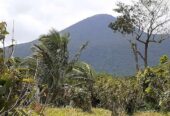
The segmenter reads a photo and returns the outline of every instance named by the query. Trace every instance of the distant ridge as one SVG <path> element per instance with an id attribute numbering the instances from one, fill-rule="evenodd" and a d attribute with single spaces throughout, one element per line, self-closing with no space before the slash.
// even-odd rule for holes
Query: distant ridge
<path id="1" fill-rule="evenodd" d="M 81 45 L 87 41 L 89 41 L 89 44 L 87 48 L 82 54 L 81 60 L 85 61 L 90 64 L 98 71 L 103 71 L 119 75 L 130 75 L 134 73 L 135 69 L 134 61 L 133 56 L 131 52 L 130 45 L 120 33 L 113 33 L 111 29 L 108 28 L 109 23 L 115 20 L 116 19 L 112 16 L 107 14 L 99 14 L 85 19 L 61 31 L 62 32 L 60 33 L 69 32 L 71 36 L 70 44 L 69 42 L 69 47 L 71 54 L 75 53 L 75 52 Z M 156 45 L 152 45 L 152 46 L 150 50 L 149 59 L 150 65 L 153 65 L 158 63 L 160 55 L 167 54 L 170 56 L 170 40 L 166 40 L 163 44 Z M 25 57 L 31 54 L 31 49 L 32 44 L 37 42 L 37 40 L 31 42 L 17 45 L 16 47 L 15 56 Z"/>

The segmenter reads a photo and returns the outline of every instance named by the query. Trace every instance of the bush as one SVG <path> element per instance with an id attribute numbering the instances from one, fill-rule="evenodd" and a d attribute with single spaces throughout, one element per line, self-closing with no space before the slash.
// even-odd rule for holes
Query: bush
<path id="1" fill-rule="evenodd" d="M 136 82 L 137 82 L 135 78 L 132 77 L 126 78 L 113 77 L 113 76 L 106 74 L 99 74 L 96 78 L 93 96 L 101 102 L 98 105 L 98 107 L 100 107 L 111 110 L 113 115 L 120 115 L 121 112 L 124 112 L 129 114 L 133 114 L 133 113 L 137 108 L 137 107 L 140 102 L 140 94 L 139 96 L 140 91 L 137 89 L 139 88 Z"/>
<path id="2" fill-rule="evenodd" d="M 155 67 L 149 67 L 147 68 L 143 71 L 138 72 L 137 77 L 139 85 L 143 94 L 143 108 L 146 110 L 157 110 L 157 111 L 161 110 L 165 110 L 164 106 L 167 107 L 163 101 L 169 102 L 168 101 L 167 93 L 165 96 L 165 93 L 170 90 L 169 86 L 170 82 L 169 65 L 170 67 L 169 63 L 165 63 L 167 64 L 162 64 Z"/>

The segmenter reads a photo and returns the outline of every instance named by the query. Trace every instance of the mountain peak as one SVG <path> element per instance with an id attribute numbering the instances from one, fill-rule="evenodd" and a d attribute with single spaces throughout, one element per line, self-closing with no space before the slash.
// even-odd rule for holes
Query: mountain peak
<path id="1" fill-rule="evenodd" d="M 96 14 L 96 15 L 88 17 L 81 21 L 75 24 L 74 25 L 87 22 L 99 22 L 97 21 L 102 22 L 107 22 L 112 21 L 116 18 L 108 14 Z"/>
<path id="2" fill-rule="evenodd" d="M 91 16 L 85 19 L 94 18 L 116 18 L 109 14 L 97 14 L 92 16 Z"/>
<path id="3" fill-rule="evenodd" d="M 134 73 L 135 67 L 133 56 L 132 52 L 131 54 L 131 49 L 129 44 L 128 41 L 125 41 L 126 37 L 121 35 L 123 34 L 119 33 L 113 33 L 113 31 L 108 27 L 109 23 L 115 20 L 115 17 L 112 16 L 107 14 L 99 14 L 92 16 L 85 19 L 69 27 L 62 31 L 62 32 L 66 32 L 70 33 L 71 37 L 71 41 L 69 43 L 69 48 L 70 54 L 74 54 L 79 48 L 82 44 L 88 41 L 89 41 L 89 45 L 87 47 L 83 52 L 80 59 L 90 64 L 98 71 L 104 71 L 116 74 L 123 74 L 125 75 Z M 170 41 L 166 41 L 168 42 L 162 44 L 158 47 L 153 45 L 150 49 L 149 53 L 150 55 L 149 60 L 150 64 L 156 64 L 162 54 L 169 53 L 170 48 L 169 43 L 170 45 Z M 32 41 L 34 42 L 23 44 L 17 45 L 16 47 L 15 56 L 23 56 L 23 57 L 27 56 L 31 54 L 31 45 L 37 41 Z"/>

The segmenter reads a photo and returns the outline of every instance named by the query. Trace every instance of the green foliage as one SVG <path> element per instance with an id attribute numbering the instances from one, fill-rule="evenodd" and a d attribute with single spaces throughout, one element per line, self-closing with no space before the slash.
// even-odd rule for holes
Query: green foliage
<path id="1" fill-rule="evenodd" d="M 164 64 L 164 63 L 168 62 L 168 56 L 167 55 L 163 55 L 160 59 L 160 64 Z"/>
<path id="2" fill-rule="evenodd" d="M 72 102 L 71 100 L 71 106 L 80 108 L 85 112 L 91 112 L 91 106 L 92 108 L 91 103 L 91 96 L 90 92 L 80 88 L 74 88 L 74 90 L 72 90 L 72 94 L 71 98 Z"/>
<path id="3" fill-rule="evenodd" d="M 170 91 L 167 91 L 163 93 L 161 97 L 159 103 L 159 107 L 160 105 L 161 110 L 165 112 L 170 111 L 169 108 L 170 110 Z"/>
<path id="4" fill-rule="evenodd" d="M 137 89 L 139 88 L 134 78 L 133 77 L 125 78 L 114 77 L 110 75 L 106 74 L 99 74 L 96 78 L 94 88 L 93 97 L 94 97 L 100 101 L 98 105 L 98 107 L 100 107 L 108 109 L 112 111 L 113 115 L 121 115 L 122 112 L 125 112 L 130 114 L 134 112 L 137 108 L 138 105 L 140 101 L 140 91 Z"/>
<path id="5" fill-rule="evenodd" d="M 144 71 L 139 71 L 135 78 L 133 77 L 125 78 L 121 78 L 113 77 L 112 75 L 104 74 L 98 74 L 96 78 L 95 79 L 95 85 L 94 85 L 92 97 L 93 97 L 98 100 L 98 102 L 97 106 L 111 110 L 113 115 L 122 115 L 120 114 L 122 111 L 132 115 L 135 111 L 142 110 L 151 110 L 164 111 L 168 112 L 169 110 L 169 100 L 170 80 L 170 65 L 167 61 L 167 63 L 163 64 L 153 67 L 149 67 L 143 70 Z"/>
<path id="6" fill-rule="evenodd" d="M 10 67 L 4 67 L 4 72 L 0 74 L 0 94 L 0 111 L 1 109 L 0 115 L 2 112 L 2 114 L 8 111 L 9 113 L 14 111 L 14 109 L 20 105 L 22 105 L 25 101 L 26 103 L 26 99 L 29 98 L 30 93 L 27 93 L 28 89 L 30 90 L 31 92 L 32 87 L 30 87 L 28 88 L 29 84 L 27 86 L 22 80 L 22 75 L 23 75 L 18 67 L 11 67 L 11 66 L 15 66 L 15 63 L 13 63 Z M 22 98 L 24 99 L 21 99 Z"/>
<path id="7" fill-rule="evenodd" d="M 135 21 L 130 15 L 132 11 L 133 13 L 133 8 L 131 8 L 131 6 L 126 5 L 122 3 L 118 3 L 120 4 L 117 4 L 118 8 L 113 10 L 117 11 L 116 12 L 124 14 L 122 16 L 118 16 L 117 20 L 116 21 L 109 24 L 109 26 L 113 31 L 117 31 L 122 33 L 123 34 L 130 34 L 134 32 L 135 31 L 134 22 Z"/>
<path id="8" fill-rule="evenodd" d="M 140 86 L 141 90 L 141 91 L 143 94 L 143 100 L 145 108 L 145 109 L 162 110 L 163 107 L 162 107 L 165 102 L 164 103 L 164 99 L 167 103 L 168 101 L 167 97 L 166 97 L 165 93 L 168 93 L 169 89 L 170 79 L 169 75 L 170 76 L 169 68 L 170 64 L 169 63 L 167 64 L 163 64 L 156 67 L 151 68 L 149 67 L 145 69 L 145 70 L 138 73 L 137 76 L 138 82 Z M 167 106 L 165 105 L 163 106 L 165 106 L 164 108 Z M 166 110 L 168 111 L 168 107 Z"/>

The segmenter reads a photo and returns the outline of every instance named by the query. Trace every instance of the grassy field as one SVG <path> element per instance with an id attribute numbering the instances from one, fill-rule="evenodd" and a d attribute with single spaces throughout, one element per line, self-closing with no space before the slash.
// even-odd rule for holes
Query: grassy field
<path id="1" fill-rule="evenodd" d="M 92 113 L 82 112 L 82 110 L 81 109 L 67 108 L 47 108 L 44 112 L 44 116 L 111 116 L 111 111 L 106 110 L 99 108 L 94 108 L 92 109 Z M 170 113 L 166 114 L 153 112 L 138 112 L 133 115 L 135 116 L 170 116 Z M 27 115 L 32 116 L 39 116 L 38 114 L 31 112 Z M 123 115 L 121 116 L 125 116 L 127 115 Z"/>
<path id="2" fill-rule="evenodd" d="M 154 112 L 137 112 L 139 113 L 135 113 L 134 116 L 170 116 L 170 113 L 166 114 Z"/>
<path id="3" fill-rule="evenodd" d="M 92 109 L 92 113 L 82 112 L 82 111 L 81 109 L 67 108 L 48 108 L 44 111 L 44 115 L 47 116 L 111 116 L 111 111 L 106 110 L 98 108 L 94 108 Z M 39 116 L 38 114 L 31 112 L 27 115 L 35 116 Z"/>

